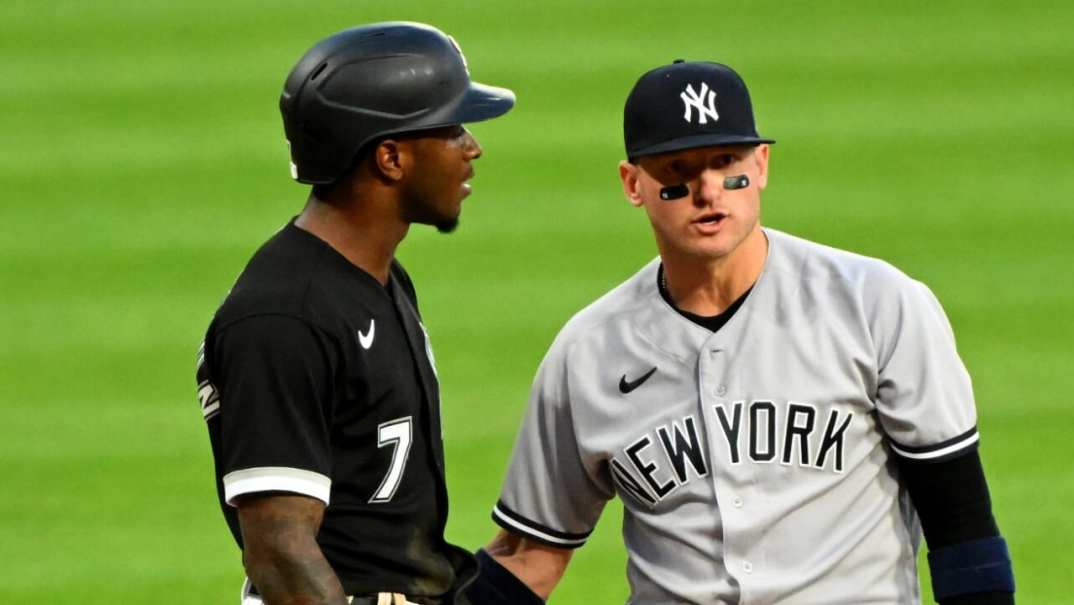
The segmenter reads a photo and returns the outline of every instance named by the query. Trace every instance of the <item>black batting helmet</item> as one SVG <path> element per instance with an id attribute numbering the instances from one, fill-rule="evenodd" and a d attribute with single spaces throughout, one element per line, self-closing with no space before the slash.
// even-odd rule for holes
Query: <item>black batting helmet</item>
<path id="1" fill-rule="evenodd" d="M 292 177 L 305 184 L 331 184 L 353 164 L 360 149 L 369 142 L 388 135 L 490 119 L 506 113 L 516 100 L 512 91 L 471 82 L 466 61 L 454 39 L 432 26 L 408 22 L 386 22 L 352 28 L 323 39 L 306 52 L 290 72 L 279 102 L 292 160 Z"/>

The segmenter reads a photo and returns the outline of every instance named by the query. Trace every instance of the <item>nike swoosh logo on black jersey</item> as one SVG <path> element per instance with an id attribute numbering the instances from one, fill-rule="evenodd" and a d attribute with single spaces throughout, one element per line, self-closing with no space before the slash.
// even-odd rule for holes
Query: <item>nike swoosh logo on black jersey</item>
<path id="1" fill-rule="evenodd" d="M 363 349 L 368 350 L 372 346 L 375 335 L 375 319 L 370 319 L 369 327 L 364 334 L 361 330 L 357 330 L 357 334 L 359 343 Z"/>
<path id="2" fill-rule="evenodd" d="M 646 381 L 652 375 L 656 372 L 657 367 L 654 367 L 643 375 L 635 380 L 628 382 L 625 373 L 621 378 L 619 384 L 619 390 L 624 394 L 630 393 Z"/>

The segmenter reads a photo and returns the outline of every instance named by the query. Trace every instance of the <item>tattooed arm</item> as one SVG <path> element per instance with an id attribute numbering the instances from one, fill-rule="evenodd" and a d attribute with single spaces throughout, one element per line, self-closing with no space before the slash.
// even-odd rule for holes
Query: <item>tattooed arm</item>
<path id="1" fill-rule="evenodd" d="M 305 496 L 272 492 L 249 495 L 238 501 L 238 513 L 244 545 L 243 559 L 247 574 L 267 605 L 345 605 L 347 601 L 341 584 L 315 540 L 323 517 L 324 502 Z"/>

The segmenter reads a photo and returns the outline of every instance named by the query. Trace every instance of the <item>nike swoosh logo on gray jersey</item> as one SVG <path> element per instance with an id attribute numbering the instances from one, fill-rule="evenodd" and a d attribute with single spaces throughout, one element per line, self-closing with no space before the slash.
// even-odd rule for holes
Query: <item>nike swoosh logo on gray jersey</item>
<path id="1" fill-rule="evenodd" d="M 652 369 L 637 379 L 632 381 L 627 381 L 625 373 L 621 378 L 619 384 L 619 390 L 624 394 L 629 393 L 637 388 L 647 380 L 652 374 L 656 372 L 657 367 L 653 367 Z"/>

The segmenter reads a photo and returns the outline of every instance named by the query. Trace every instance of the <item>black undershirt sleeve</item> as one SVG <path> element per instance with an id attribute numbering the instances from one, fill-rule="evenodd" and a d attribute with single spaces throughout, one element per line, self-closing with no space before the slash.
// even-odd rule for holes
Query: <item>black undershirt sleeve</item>
<path id="1" fill-rule="evenodd" d="M 974 448 L 969 453 L 940 462 L 914 461 L 896 456 L 901 479 L 907 489 L 916 508 L 929 549 L 933 551 L 955 544 L 999 535 L 999 530 L 992 513 L 991 501 L 978 450 Z M 943 599 L 940 605 L 1008 605 L 1014 602 L 1012 593 L 997 592 L 969 594 Z"/>
<path id="2" fill-rule="evenodd" d="M 926 540 L 930 549 L 934 550 L 956 543 L 1000 535 L 992 514 L 990 497 L 979 454 L 976 448 L 970 452 L 952 459 L 940 462 L 919 462 L 897 457 L 902 481 L 908 490 L 919 515 Z"/>

